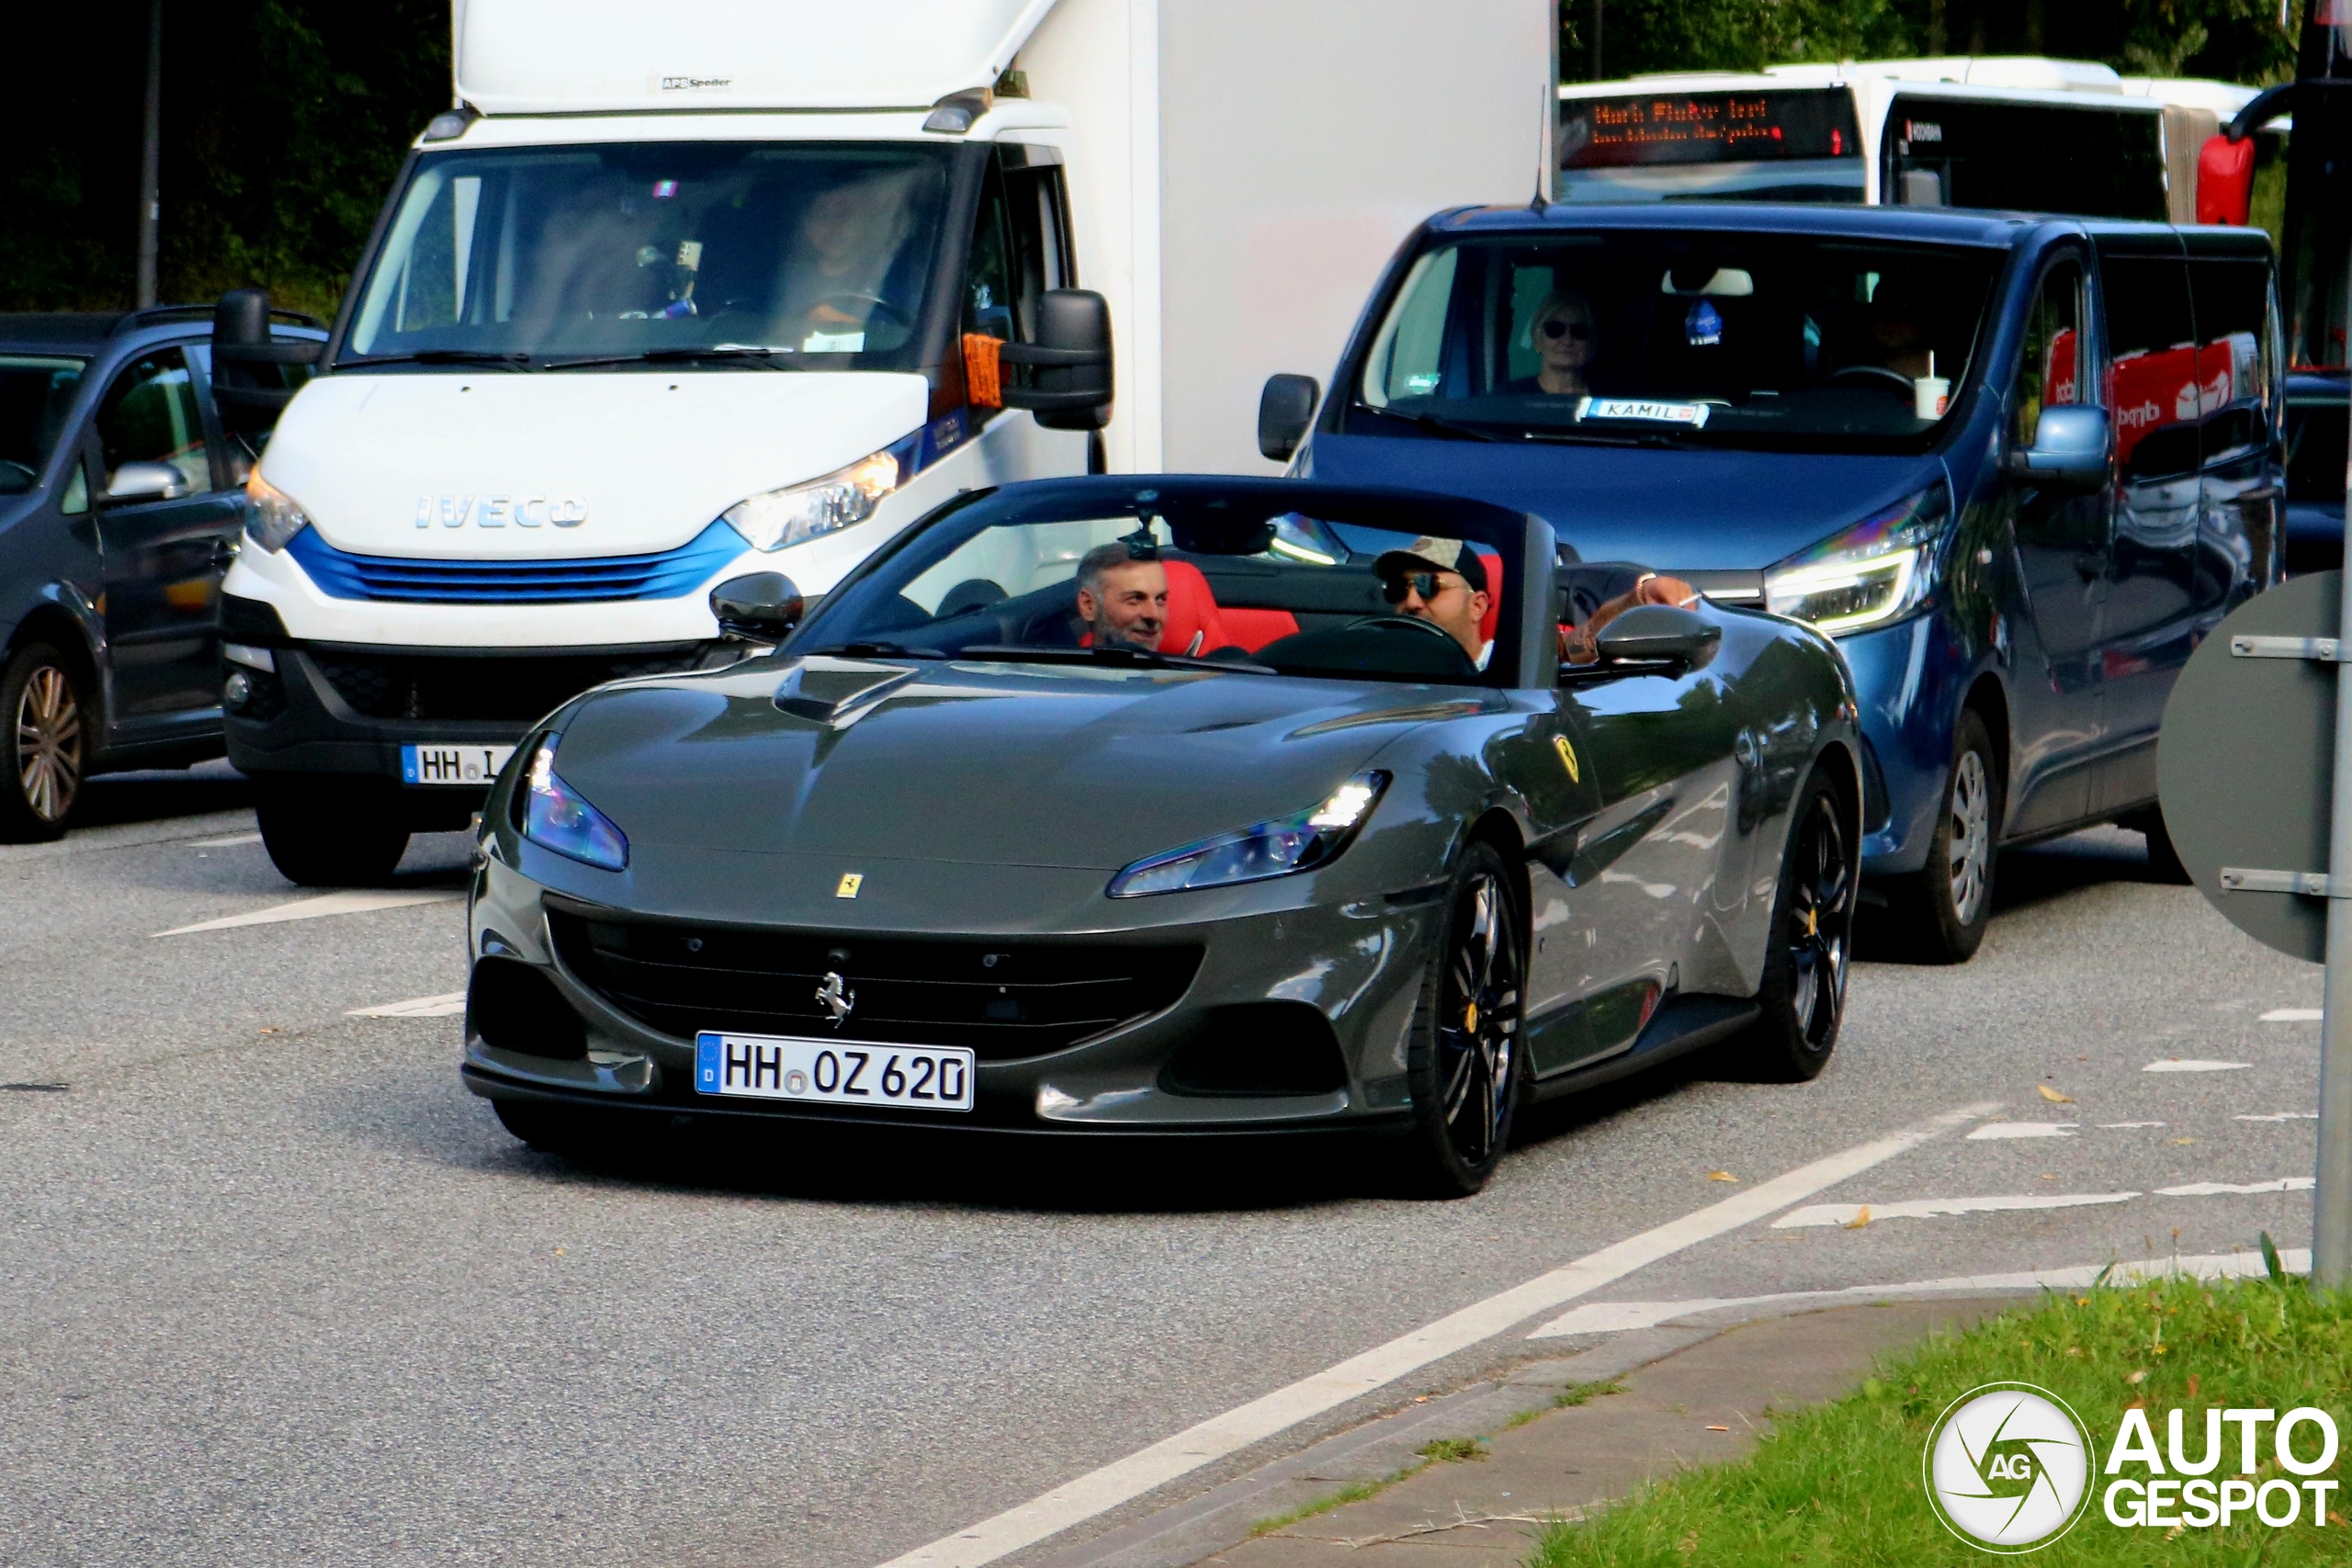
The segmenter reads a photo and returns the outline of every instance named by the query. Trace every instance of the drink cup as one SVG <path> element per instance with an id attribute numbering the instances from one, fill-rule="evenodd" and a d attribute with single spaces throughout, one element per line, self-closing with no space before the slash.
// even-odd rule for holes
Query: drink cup
<path id="1" fill-rule="evenodd" d="M 1951 383 L 1950 378 L 1932 376 L 1914 378 L 1915 401 L 1915 417 L 1923 421 L 1931 421 L 1942 418 L 1949 408 Z"/>

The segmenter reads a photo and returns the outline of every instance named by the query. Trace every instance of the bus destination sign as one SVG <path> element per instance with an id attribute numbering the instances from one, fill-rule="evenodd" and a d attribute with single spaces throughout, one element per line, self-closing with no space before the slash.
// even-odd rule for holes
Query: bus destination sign
<path id="1" fill-rule="evenodd" d="M 1562 166 L 1567 169 L 1712 163 L 1784 161 L 1861 157 L 1851 94 L 1840 88 L 1681 94 L 1662 93 L 1566 102 L 1562 105 Z"/>

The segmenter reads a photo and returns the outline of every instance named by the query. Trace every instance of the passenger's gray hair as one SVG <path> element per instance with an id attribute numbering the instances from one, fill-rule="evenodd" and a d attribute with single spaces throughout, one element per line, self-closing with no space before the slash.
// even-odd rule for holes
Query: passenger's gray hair
<path id="1" fill-rule="evenodd" d="M 1102 578 L 1109 570 L 1144 558 L 1157 558 L 1138 556 L 1126 541 L 1121 540 L 1101 545 L 1090 549 L 1080 560 L 1077 570 L 1076 585 L 1079 590 L 1091 593 L 1100 599 Z"/>

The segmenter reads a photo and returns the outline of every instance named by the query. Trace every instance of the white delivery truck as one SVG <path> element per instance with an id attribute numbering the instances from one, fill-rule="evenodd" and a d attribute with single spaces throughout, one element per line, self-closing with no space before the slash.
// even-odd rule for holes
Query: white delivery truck
<path id="1" fill-rule="evenodd" d="M 300 883 L 362 882 L 390 871 L 412 831 L 462 826 L 530 723 L 593 682 L 731 658 L 712 605 L 714 585 L 774 570 L 813 597 L 927 510 L 966 489 L 1081 471 L 1258 470 L 1253 412 L 1269 372 L 1333 359 L 1390 252 L 1431 209 L 1548 191 L 1556 31 L 1551 0 L 682 0 L 653 14 L 625 0 L 457 0 L 455 107 L 426 128 L 388 201 L 313 378 L 282 414 L 251 484 L 248 529 L 222 592 L 229 755 L 256 782 L 262 833 L 278 867 Z"/>

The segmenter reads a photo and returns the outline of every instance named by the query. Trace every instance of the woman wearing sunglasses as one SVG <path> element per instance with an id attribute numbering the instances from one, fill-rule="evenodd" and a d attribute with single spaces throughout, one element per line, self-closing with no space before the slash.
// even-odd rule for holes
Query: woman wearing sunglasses
<path id="1" fill-rule="evenodd" d="M 1538 351 L 1541 366 L 1536 377 L 1514 385 L 1513 389 L 1561 396 L 1586 396 L 1592 391 L 1584 376 L 1597 347 L 1597 323 L 1590 301 L 1580 290 L 1563 287 L 1545 299 L 1530 323 L 1528 342 Z"/>

